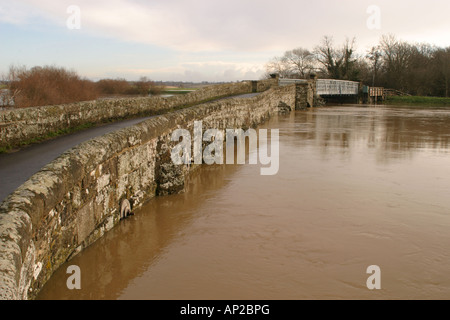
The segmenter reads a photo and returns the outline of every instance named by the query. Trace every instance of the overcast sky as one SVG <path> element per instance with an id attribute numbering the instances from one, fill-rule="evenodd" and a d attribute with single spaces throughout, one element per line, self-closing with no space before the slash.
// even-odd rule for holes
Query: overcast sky
<path id="1" fill-rule="evenodd" d="M 0 74 L 5 73 L 10 65 L 33 67 L 37 65 L 55 65 L 75 70 L 81 75 L 92 79 L 121 77 L 131 80 L 146 76 L 154 80 L 197 81 L 229 81 L 259 79 L 264 74 L 264 64 L 273 57 L 282 55 L 284 51 L 298 47 L 313 49 L 325 35 L 333 36 L 336 44 L 342 44 L 346 38 L 356 37 L 358 51 L 364 53 L 369 47 L 378 43 L 382 34 L 394 34 L 400 39 L 412 42 L 425 42 L 440 46 L 450 46 L 450 0 L 369 0 L 278 0 L 274 1 L 258 0 L 163 0 L 0 0 Z"/>

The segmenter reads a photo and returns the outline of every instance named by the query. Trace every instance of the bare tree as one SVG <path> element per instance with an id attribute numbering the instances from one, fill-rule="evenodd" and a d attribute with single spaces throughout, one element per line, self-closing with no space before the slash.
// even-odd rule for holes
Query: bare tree
<path id="1" fill-rule="evenodd" d="M 287 67 L 290 73 L 294 76 L 298 78 L 304 78 L 314 70 L 314 55 L 308 50 L 300 47 L 289 51 L 286 51 L 283 57 L 283 62 L 287 63 Z"/>
<path id="2" fill-rule="evenodd" d="M 355 66 L 357 61 L 357 58 L 355 54 L 356 39 L 354 38 L 352 39 L 346 39 L 346 41 L 343 46 L 342 51 L 342 56 L 344 57 L 343 64 L 343 69 L 342 73 L 343 79 L 350 80 L 357 80 L 358 74 L 358 70 Z"/>
<path id="3" fill-rule="evenodd" d="M 434 54 L 435 68 L 435 72 L 437 76 L 438 80 L 438 85 L 444 90 L 442 90 L 445 97 L 449 97 L 450 75 L 450 47 L 445 48 L 441 48 L 437 50 Z"/>
<path id="4" fill-rule="evenodd" d="M 355 80 L 358 75 L 358 71 L 355 67 L 356 60 L 354 51 L 355 43 L 355 39 L 349 40 L 348 38 L 340 49 L 336 49 L 334 46 L 332 37 L 326 36 L 323 39 L 321 44 L 314 49 L 317 60 L 322 67 L 322 71 L 328 75 L 331 79 Z"/>
<path id="5" fill-rule="evenodd" d="M 380 66 L 381 60 L 382 55 L 380 46 L 373 46 L 366 56 L 367 59 L 371 62 L 372 70 L 372 87 L 375 87 L 375 84 L 377 76 L 378 71 Z"/>
<path id="6" fill-rule="evenodd" d="M 335 46 L 331 37 L 325 36 L 312 53 L 306 49 L 300 48 L 287 51 L 280 57 L 276 57 L 266 65 L 268 74 L 277 73 L 282 77 L 289 78 L 303 78 L 310 72 L 320 68 L 319 76 L 335 79 L 362 81 L 373 86 L 383 86 L 416 95 L 425 95 L 450 96 L 450 48 L 440 48 L 427 44 L 416 44 L 398 40 L 394 35 L 383 35 L 380 40 L 379 44 L 371 48 L 363 58 L 355 54 L 355 39 L 348 39 L 340 46 Z"/>
<path id="7" fill-rule="evenodd" d="M 382 52 L 384 61 L 385 75 L 387 77 L 386 82 L 387 86 L 392 87 L 398 87 L 402 90 L 407 90 L 406 81 L 406 73 L 409 67 L 410 58 L 411 52 L 411 45 L 405 42 L 398 41 L 395 36 L 391 35 L 384 35 L 381 39 L 380 45 Z"/>
<path id="8" fill-rule="evenodd" d="M 266 73 L 269 75 L 274 73 L 279 74 L 283 78 L 306 78 L 306 76 L 314 70 L 314 63 L 315 61 L 314 56 L 309 50 L 302 48 L 297 48 L 292 50 L 286 51 L 283 56 L 279 57 L 274 57 L 266 66 Z"/>
<path id="9" fill-rule="evenodd" d="M 331 76 L 335 74 L 336 64 L 337 53 L 333 47 L 333 41 L 332 37 L 326 36 L 323 39 L 321 44 L 315 48 L 314 52 L 317 60 L 322 67 L 323 72 Z"/>
<path id="10" fill-rule="evenodd" d="M 284 57 L 274 57 L 273 59 L 266 64 L 266 73 L 269 74 L 273 74 L 275 73 L 279 75 L 283 78 L 289 78 L 290 76 L 290 72 L 287 61 L 286 61 Z"/>
<path id="11" fill-rule="evenodd" d="M 435 76 L 433 69 L 433 56 L 436 49 L 435 47 L 428 44 L 415 44 L 410 46 L 408 68 L 406 71 L 406 85 L 409 91 L 413 94 L 421 96 L 429 96 L 434 94 L 435 89 L 433 85 L 431 85 Z"/>

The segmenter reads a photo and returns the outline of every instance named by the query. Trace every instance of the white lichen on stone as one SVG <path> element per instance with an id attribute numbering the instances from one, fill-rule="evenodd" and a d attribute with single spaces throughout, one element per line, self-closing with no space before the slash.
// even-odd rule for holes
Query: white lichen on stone
<path id="1" fill-rule="evenodd" d="M 26 254 L 25 259 L 22 265 L 22 268 L 20 274 L 19 290 L 19 295 L 22 300 L 28 300 L 28 294 L 30 290 L 32 279 L 33 267 L 35 260 L 35 247 L 33 242 L 31 242 Z"/>
<path id="2" fill-rule="evenodd" d="M 108 217 L 105 225 L 106 232 L 112 230 L 113 226 L 114 228 L 115 222 L 114 215 L 112 215 Z"/>
<path id="3" fill-rule="evenodd" d="M 103 175 L 97 179 L 97 192 L 99 192 L 104 188 L 110 184 L 110 180 L 111 176 L 110 174 L 105 174 L 107 175 Z"/>
<path id="4" fill-rule="evenodd" d="M 49 212 L 49 216 L 52 218 L 55 216 L 56 212 L 56 211 L 57 210 L 53 209 Z"/>
<path id="5" fill-rule="evenodd" d="M 36 281 L 38 277 L 42 270 L 43 264 L 42 262 L 38 262 L 38 263 L 34 265 L 33 277 Z"/>

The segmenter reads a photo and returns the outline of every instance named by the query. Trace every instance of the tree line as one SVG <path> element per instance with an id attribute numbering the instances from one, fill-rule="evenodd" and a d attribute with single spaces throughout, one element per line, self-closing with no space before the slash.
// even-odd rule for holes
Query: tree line
<path id="1" fill-rule="evenodd" d="M 75 71 L 71 71 L 61 67 L 49 66 L 28 68 L 11 66 L 7 75 L 3 77 L 6 85 L 7 95 L 2 97 L 2 101 L 7 102 L 18 108 L 32 107 L 61 104 L 92 100 L 105 96 L 138 95 L 144 96 L 161 94 L 163 88 L 152 81 L 145 77 L 141 77 L 138 81 L 128 81 L 124 79 L 103 79 L 96 82 L 86 79 L 80 77 Z"/>
<path id="2" fill-rule="evenodd" d="M 317 74 L 320 78 L 324 78 L 355 81 L 361 81 L 367 85 L 394 89 L 417 96 L 434 96 L 449 97 L 450 63 L 450 47 L 444 48 L 422 43 L 410 43 L 398 39 L 393 35 L 383 35 L 377 45 L 373 46 L 364 54 L 358 54 L 356 50 L 356 39 L 348 39 L 338 47 L 334 43 L 332 37 L 325 36 L 317 46 L 312 50 L 301 47 L 287 51 L 282 56 L 274 58 L 266 64 L 266 76 L 276 73 L 285 78 L 306 78 L 311 74 Z"/>

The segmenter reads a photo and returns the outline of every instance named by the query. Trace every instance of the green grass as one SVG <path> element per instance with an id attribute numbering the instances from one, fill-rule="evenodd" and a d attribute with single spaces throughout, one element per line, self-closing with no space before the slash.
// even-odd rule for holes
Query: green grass
<path id="1" fill-rule="evenodd" d="M 21 143 L 20 145 L 21 147 L 30 145 L 38 143 L 45 141 L 64 135 L 66 135 L 77 132 L 94 127 L 97 124 L 93 123 L 87 123 L 75 127 L 67 128 L 58 130 L 54 132 L 50 132 L 40 137 L 30 139 Z"/>
<path id="2" fill-rule="evenodd" d="M 40 143 L 60 136 L 70 134 L 97 126 L 95 123 L 87 123 L 75 127 L 63 129 L 58 130 L 54 132 L 50 132 L 42 136 L 33 138 L 23 141 L 18 145 L 13 145 L 15 146 L 9 145 L 4 147 L 0 147 L 0 154 L 4 154 L 10 152 L 16 148 L 21 148 Z"/>
<path id="3" fill-rule="evenodd" d="M 401 105 L 399 104 L 408 105 L 439 106 L 450 106 L 450 98 L 434 97 L 411 96 L 392 96 L 394 97 L 389 97 L 385 100 L 386 104 L 392 104 Z"/>
<path id="4" fill-rule="evenodd" d="M 169 89 L 162 91 L 162 94 L 186 94 L 194 91 L 197 89 L 180 88 L 172 88 L 174 89 Z"/>
<path id="5" fill-rule="evenodd" d="M 195 91 L 199 89 L 200 88 L 184 88 L 178 87 L 180 88 L 166 88 L 166 91 Z"/>
<path id="6" fill-rule="evenodd" d="M 8 153 L 11 149 L 11 146 L 8 146 L 4 147 L 0 147 L 0 154 Z"/>

